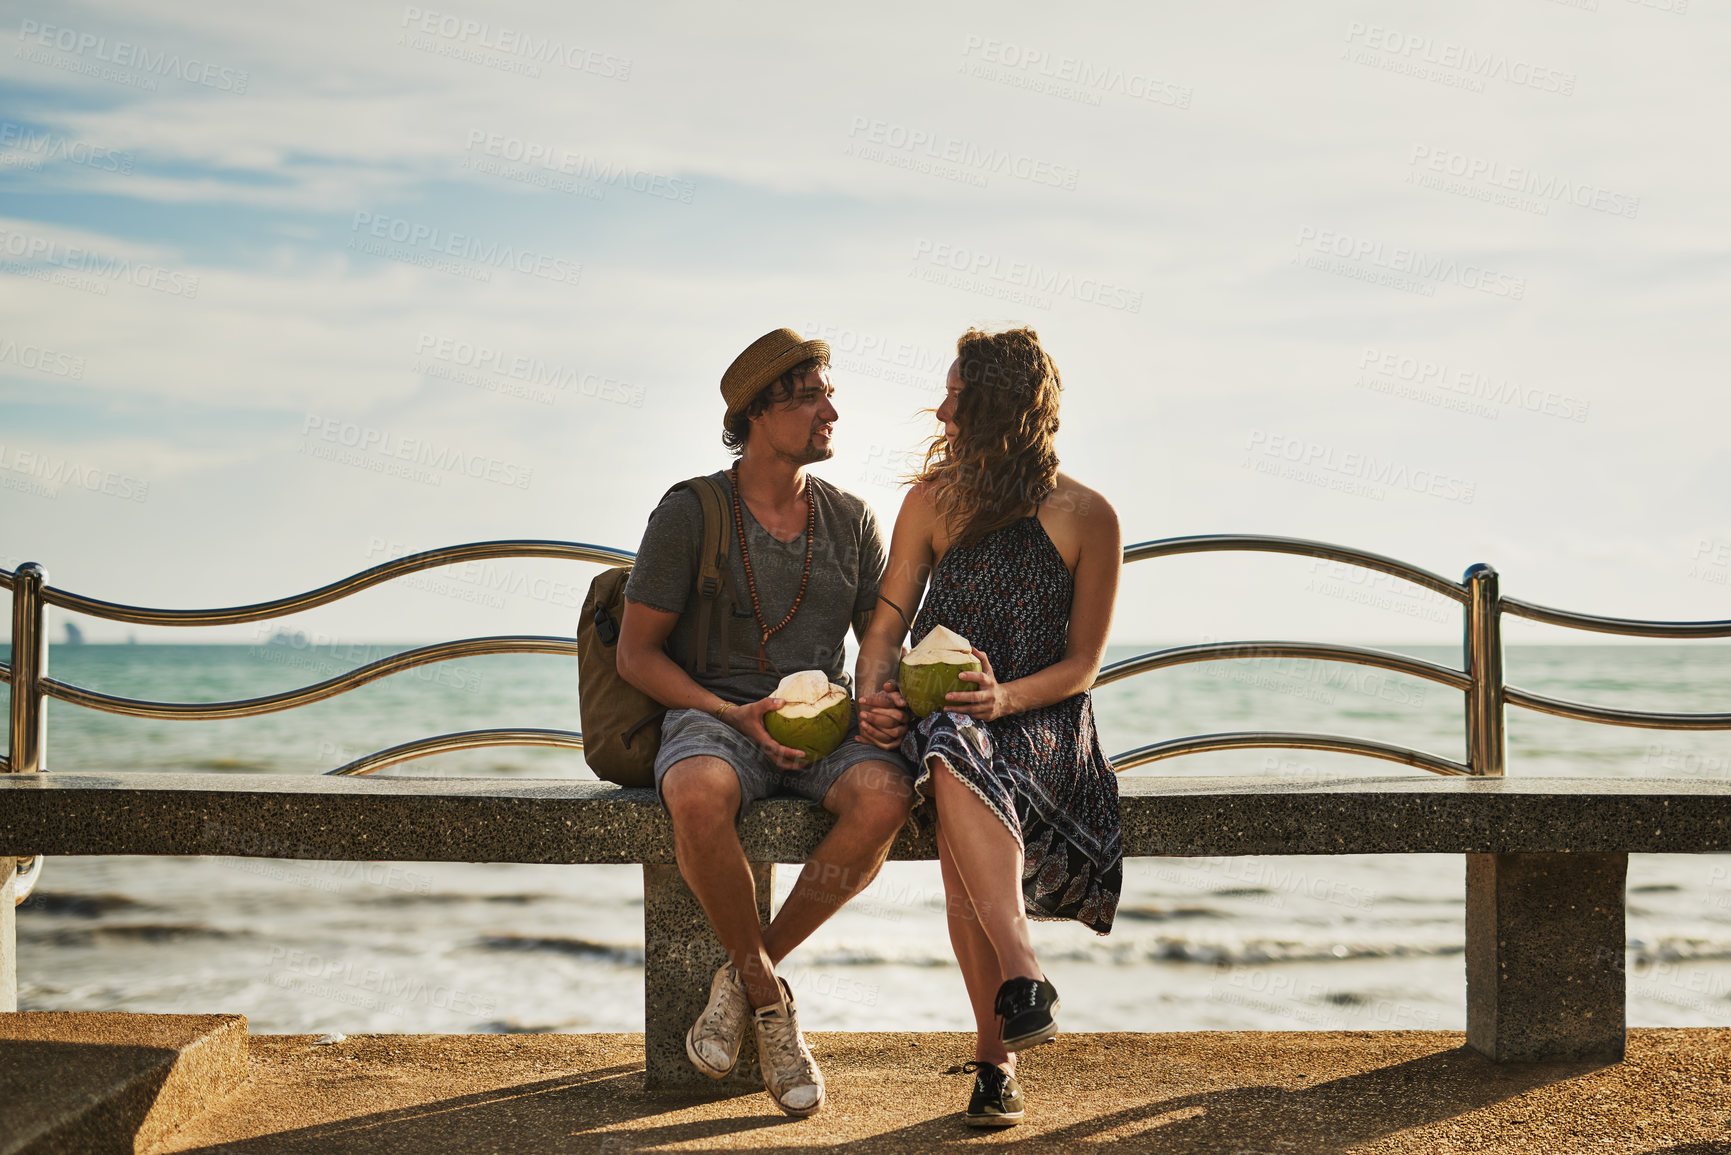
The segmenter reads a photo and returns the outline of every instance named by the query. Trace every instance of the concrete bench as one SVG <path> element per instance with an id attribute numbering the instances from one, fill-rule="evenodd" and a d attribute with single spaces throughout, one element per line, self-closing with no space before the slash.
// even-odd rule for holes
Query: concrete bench
<path id="1" fill-rule="evenodd" d="M 1684 780 L 1422 777 L 1297 781 L 1275 777 L 1121 777 L 1124 852 L 1127 857 L 1435 853 L 1466 854 L 1467 1043 L 1496 1061 L 1619 1060 L 1625 1051 L 1624 884 L 1628 853 L 1731 852 L 1731 783 Z M 650 792 L 579 781 L 132 773 L 0 775 L 0 861 L 24 855 L 224 855 L 325 860 L 641 864 L 644 871 L 646 1065 L 651 1086 L 703 1085 L 683 1054 L 683 1033 L 701 1009 L 721 951 L 675 865 L 667 817 Z M 774 799 L 752 808 L 740 831 L 758 875 L 760 910 L 767 918 L 774 863 L 804 861 L 832 823 L 820 806 L 795 799 Z M 15 1008 L 16 945 L 13 904 L 0 885 L 0 994 Z M 933 859 L 933 843 L 903 835 L 891 851 L 894 859 Z"/>

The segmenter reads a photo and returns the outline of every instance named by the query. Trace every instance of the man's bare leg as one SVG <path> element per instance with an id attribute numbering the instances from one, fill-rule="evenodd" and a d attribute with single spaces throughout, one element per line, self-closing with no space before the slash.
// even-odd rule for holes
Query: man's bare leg
<path id="1" fill-rule="evenodd" d="M 677 863 L 686 882 L 699 901 L 726 954 L 739 972 L 753 1008 L 780 1003 L 781 992 L 759 923 L 754 880 L 734 826 L 742 798 L 738 778 L 732 767 L 719 757 L 699 756 L 680 760 L 664 773 L 660 790 L 672 820 Z"/>
<path id="2" fill-rule="evenodd" d="M 884 862 L 896 834 L 906 820 L 913 797 L 907 774 L 892 763 L 872 760 L 852 765 L 829 790 L 822 802 L 838 819 L 805 865 L 795 885 L 762 937 L 762 945 L 772 963 L 778 963 L 875 877 Z"/>

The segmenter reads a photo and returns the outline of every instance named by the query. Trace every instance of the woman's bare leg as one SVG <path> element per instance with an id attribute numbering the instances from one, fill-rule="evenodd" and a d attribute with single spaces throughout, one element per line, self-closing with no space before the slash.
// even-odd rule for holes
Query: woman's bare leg
<path id="1" fill-rule="evenodd" d="M 994 1005 L 996 992 L 1005 979 L 997 955 L 979 922 L 962 880 L 951 858 L 941 822 L 936 833 L 939 860 L 946 894 L 946 911 L 950 940 L 963 975 L 976 1022 L 976 1060 L 1002 1065 L 1014 1071 L 1014 1055 L 1004 1049 Z"/>
<path id="2" fill-rule="evenodd" d="M 1023 977 L 1038 979 L 1044 977 L 1031 943 L 1021 887 L 1024 856 L 1016 838 L 996 815 L 941 759 L 935 759 L 936 767 L 932 772 L 933 792 L 950 857 L 981 928 L 995 952 L 1004 979 Z"/>

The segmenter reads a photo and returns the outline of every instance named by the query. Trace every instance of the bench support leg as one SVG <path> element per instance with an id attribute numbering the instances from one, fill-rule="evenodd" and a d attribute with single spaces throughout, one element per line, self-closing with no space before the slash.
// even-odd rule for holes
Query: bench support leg
<path id="1" fill-rule="evenodd" d="M 685 1034 L 705 1007 L 713 974 L 726 957 L 697 899 L 686 884 L 676 865 L 644 864 L 646 1085 L 651 1089 L 715 1088 L 719 1085 L 695 1069 L 685 1054 Z M 749 1029 L 733 1076 L 718 1083 L 736 1093 L 741 1085 L 762 1087 L 757 1071 L 754 1039 Z M 769 922 L 775 865 L 752 863 L 760 921 Z"/>
<path id="2" fill-rule="evenodd" d="M 15 1012 L 17 1008 L 16 925 L 15 904 L 16 874 L 16 859 L 0 857 L 0 1012 Z"/>
<path id="3" fill-rule="evenodd" d="M 1562 853 L 1467 854 L 1466 917 L 1467 1043 L 1496 1062 L 1595 1060 L 1620 1062 L 1625 1051 L 1625 906 L 1626 854 Z"/>

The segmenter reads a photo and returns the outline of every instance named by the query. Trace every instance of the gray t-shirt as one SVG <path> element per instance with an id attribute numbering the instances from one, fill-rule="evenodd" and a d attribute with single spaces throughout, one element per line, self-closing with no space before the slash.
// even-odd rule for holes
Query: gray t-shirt
<path id="1" fill-rule="evenodd" d="M 733 586 L 717 600 L 715 613 L 727 614 L 726 653 L 713 622 L 708 642 L 709 670 L 694 679 L 723 699 L 743 704 L 771 696 L 782 676 L 805 670 L 822 669 L 831 681 L 852 689 L 851 675 L 844 667 L 844 636 L 852 623 L 872 611 L 887 558 L 875 514 L 865 501 L 807 473 L 808 490 L 817 511 L 811 573 L 804 599 L 791 622 L 772 636 L 766 649 L 769 669 L 759 672 L 757 654 L 761 634 L 754 615 L 736 530 L 732 530 L 729 558 Z M 695 588 L 703 530 L 702 506 L 696 494 L 683 487 L 668 495 L 651 514 L 625 591 L 628 600 L 680 616 L 667 642 L 668 655 L 683 668 L 690 652 L 698 602 Z M 781 542 L 765 531 L 742 501 L 740 508 L 761 611 L 770 628 L 782 621 L 798 593 L 806 552 L 805 531 L 790 542 Z M 725 471 L 717 473 L 725 493 L 732 493 Z"/>

